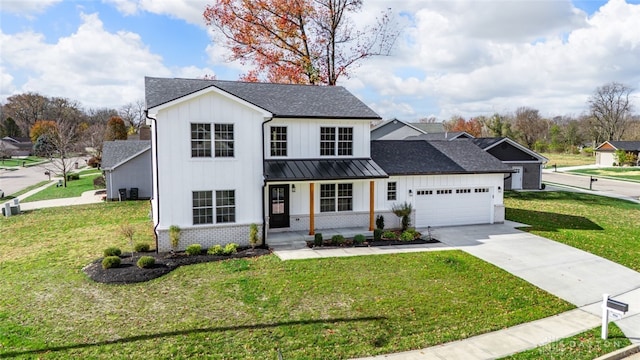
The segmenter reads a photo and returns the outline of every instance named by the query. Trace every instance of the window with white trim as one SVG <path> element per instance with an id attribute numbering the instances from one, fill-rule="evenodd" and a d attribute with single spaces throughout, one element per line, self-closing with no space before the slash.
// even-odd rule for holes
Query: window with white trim
<path id="1" fill-rule="evenodd" d="M 214 124 L 215 146 L 215 157 L 234 157 L 234 124 Z"/>
<path id="2" fill-rule="evenodd" d="M 351 211 L 353 210 L 353 184 L 321 184 L 320 189 L 320 212 Z"/>
<path id="3" fill-rule="evenodd" d="M 270 150 L 271 156 L 287 156 L 287 127 L 281 126 L 272 126 L 271 131 Z"/>
<path id="4" fill-rule="evenodd" d="M 203 224 L 213 224 L 213 210 L 212 191 L 192 191 L 192 209 L 193 223 L 194 225 Z"/>
<path id="5" fill-rule="evenodd" d="M 320 156 L 351 156 L 353 153 L 353 128 L 347 127 L 320 127 Z"/>
<path id="6" fill-rule="evenodd" d="M 397 200 L 397 186 L 396 182 L 388 182 L 387 185 L 387 200 L 389 201 L 393 201 Z"/>
<path id="7" fill-rule="evenodd" d="M 235 190 L 221 190 L 216 192 L 216 223 L 230 223 L 235 222 Z"/>
<path id="8" fill-rule="evenodd" d="M 201 123 L 191 123 L 191 157 L 211 157 L 211 124 Z"/>

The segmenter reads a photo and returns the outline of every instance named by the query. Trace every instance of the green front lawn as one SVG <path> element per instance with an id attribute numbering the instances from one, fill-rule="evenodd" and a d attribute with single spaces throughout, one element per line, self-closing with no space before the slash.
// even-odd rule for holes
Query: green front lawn
<path id="1" fill-rule="evenodd" d="M 538 235 L 561 242 L 605 258 L 640 272 L 640 205 L 627 201 L 593 195 L 570 192 L 505 192 L 506 218 L 518 222 L 532 226 L 524 229 Z"/>
<path id="2" fill-rule="evenodd" d="M 102 175 L 82 175 L 79 180 L 75 180 L 67 181 L 67 187 L 58 187 L 53 185 L 25 199 L 23 202 L 28 202 L 53 199 L 62 198 L 79 197 L 84 191 L 94 190 L 93 181 L 95 178 Z"/>
<path id="3" fill-rule="evenodd" d="M 558 168 L 563 167 L 583 165 L 595 165 L 595 157 L 582 154 L 551 153 L 540 153 L 544 156 L 549 160 L 545 166 L 545 168 L 553 168 L 554 163 Z"/>
<path id="4" fill-rule="evenodd" d="M 609 168 L 588 169 L 578 170 L 573 170 L 569 172 L 580 174 L 598 176 L 621 179 L 622 180 L 629 180 L 636 181 L 640 182 L 640 167 L 613 167 Z"/>
<path id="5" fill-rule="evenodd" d="M 601 327 L 590 330 L 569 338 L 559 340 L 539 347 L 531 350 L 503 358 L 503 360 L 537 360 L 542 359 L 565 360 L 591 360 L 614 351 L 625 347 L 632 344 L 629 340 L 615 323 L 609 323 L 607 340 L 601 340 Z"/>
<path id="6" fill-rule="evenodd" d="M 28 167 L 46 160 L 48 159 L 31 156 L 30 157 L 24 158 L 0 159 L 0 167 L 22 167 L 24 162 L 24 166 Z"/>
<path id="7" fill-rule="evenodd" d="M 136 229 L 135 241 L 153 242 L 148 202 L 114 202 L 86 206 L 39 210 L 1 220 L 3 240 L 0 244 L 0 357 L 57 359 L 64 358 L 162 358 L 277 359 L 279 349 L 285 359 L 338 359 L 417 349 L 500 329 L 566 311 L 573 306 L 489 264 L 460 251 L 453 251 L 321 259 L 283 262 L 273 255 L 250 259 L 240 259 L 182 267 L 168 275 L 146 283 L 119 286 L 94 283 L 80 269 L 99 256 L 104 248 L 116 245 L 127 251 L 129 242 L 117 234 L 120 224 L 131 223 Z"/>

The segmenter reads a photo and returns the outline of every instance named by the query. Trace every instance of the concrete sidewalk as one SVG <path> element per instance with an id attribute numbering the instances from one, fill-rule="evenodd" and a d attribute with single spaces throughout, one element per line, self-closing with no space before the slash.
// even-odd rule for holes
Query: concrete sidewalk
<path id="1" fill-rule="evenodd" d="M 84 192 L 80 197 L 64 198 L 21 203 L 21 201 L 45 189 L 58 183 L 58 178 L 40 187 L 27 192 L 17 197 L 17 198 L 20 203 L 20 207 L 21 211 L 25 211 L 44 208 L 90 204 L 103 202 L 102 198 L 105 194 L 99 194 L 100 190 L 92 190 Z M 13 202 L 13 199 L 7 202 Z"/>

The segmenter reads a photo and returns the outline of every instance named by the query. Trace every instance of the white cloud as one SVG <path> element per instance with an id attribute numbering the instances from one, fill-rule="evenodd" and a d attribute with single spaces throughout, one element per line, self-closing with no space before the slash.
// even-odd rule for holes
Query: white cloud
<path id="1" fill-rule="evenodd" d="M 35 13 L 40 13 L 56 3 L 63 1 L 61 0 L 3 0 L 2 5 L 0 10 L 19 15 L 29 16 Z"/>
<path id="2" fill-rule="evenodd" d="M 3 45 L 3 66 L 18 71 L 27 71 L 28 79 L 17 91 L 34 91 L 50 96 L 65 97 L 79 101 L 87 107 L 118 107 L 128 102 L 143 98 L 144 76 L 169 76 L 172 72 L 163 65 L 161 56 L 151 53 L 138 34 L 124 31 L 110 33 L 104 30 L 103 25 L 97 14 L 81 14 L 82 22 L 76 32 L 67 37 L 60 38 L 54 45 L 46 43 L 42 34 L 30 32 L 24 32 L 13 35 L 0 34 Z"/>
<path id="3" fill-rule="evenodd" d="M 455 114 L 470 116 L 496 112 L 511 111 L 520 106 L 539 108 L 544 115 L 580 114 L 585 108 L 587 97 L 599 86 L 612 81 L 619 81 L 635 87 L 640 83 L 640 74 L 637 70 L 637 61 L 640 57 L 640 5 L 630 5 L 621 0 L 612 0 L 589 18 L 566 1 L 532 1 L 514 2 L 498 1 L 461 2 L 437 1 L 433 2 L 415 1 L 405 3 L 410 11 L 414 11 L 413 25 L 407 28 L 396 49 L 394 57 L 368 59 L 354 74 L 366 87 L 383 96 L 399 95 L 418 97 L 427 95 L 436 101 L 440 109 L 439 118 L 446 119 Z M 411 101 L 412 106 L 418 110 L 420 101 Z"/>
<path id="4" fill-rule="evenodd" d="M 187 22 L 201 27 L 205 26 L 203 17 L 203 13 L 207 5 L 213 1 L 205 0 L 164 0 L 160 1 L 156 0 L 105 0 L 105 2 L 113 4 L 119 11 L 125 15 L 133 15 L 140 11 L 144 11 L 160 15 L 164 15 L 183 20 Z"/>
<path id="5" fill-rule="evenodd" d="M 15 86 L 13 82 L 14 78 L 13 76 L 9 74 L 3 66 L 0 66 L 0 99 L 4 99 L 13 94 L 15 90 Z"/>

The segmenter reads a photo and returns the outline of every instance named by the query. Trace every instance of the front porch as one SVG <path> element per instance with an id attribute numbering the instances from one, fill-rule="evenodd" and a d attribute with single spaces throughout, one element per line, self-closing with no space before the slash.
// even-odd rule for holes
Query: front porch
<path id="1" fill-rule="evenodd" d="M 314 241 L 314 235 L 309 235 L 309 230 L 301 231 L 268 231 L 267 234 L 266 245 L 275 250 L 286 249 L 301 249 L 307 246 L 306 241 Z M 347 228 L 340 228 L 324 229 L 316 231 L 316 233 L 322 233 L 324 239 L 329 239 L 335 235 L 341 235 L 347 238 L 351 238 L 358 234 L 361 234 L 367 237 L 373 237 L 373 232 L 364 227 L 349 227 Z"/>

